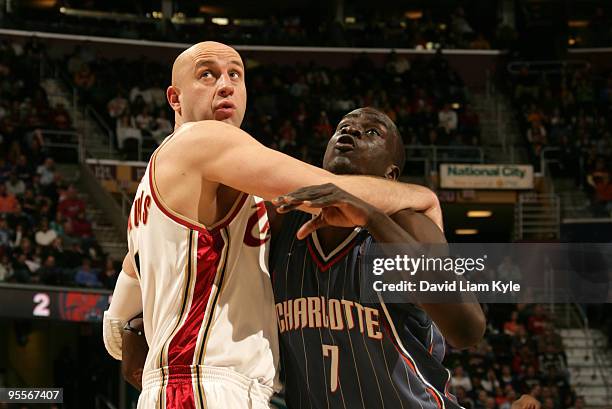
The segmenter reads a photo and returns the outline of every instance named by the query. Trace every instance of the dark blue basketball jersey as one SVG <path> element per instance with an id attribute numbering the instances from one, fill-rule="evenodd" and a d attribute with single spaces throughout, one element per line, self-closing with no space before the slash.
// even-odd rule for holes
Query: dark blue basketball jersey
<path id="1" fill-rule="evenodd" d="M 315 232 L 305 240 L 298 240 L 295 235 L 300 226 L 311 217 L 307 213 L 293 212 L 285 217 L 282 231 L 274 240 L 270 261 L 281 343 L 281 363 L 286 389 L 286 401 L 290 409 L 325 409 L 329 408 L 362 409 L 388 408 L 421 409 L 460 408 L 447 389 L 451 373 L 441 364 L 445 351 L 445 343 L 440 331 L 424 312 L 414 305 L 366 304 L 359 300 L 361 278 L 367 273 L 363 260 L 373 239 L 365 229 L 355 229 L 346 240 L 329 254 L 324 255 Z"/>

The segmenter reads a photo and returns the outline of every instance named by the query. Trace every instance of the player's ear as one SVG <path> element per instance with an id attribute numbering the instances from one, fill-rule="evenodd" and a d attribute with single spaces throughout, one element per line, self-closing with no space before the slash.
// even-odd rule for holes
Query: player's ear
<path id="1" fill-rule="evenodd" d="M 179 99 L 180 91 L 177 87 L 171 85 L 167 88 L 166 95 L 169 104 L 174 111 L 179 113 L 180 115 L 181 113 L 181 108 Z"/>
<path id="2" fill-rule="evenodd" d="M 393 180 L 397 180 L 399 179 L 400 173 L 399 168 L 395 165 L 393 164 L 388 167 L 386 172 L 385 174 L 385 178 Z"/>

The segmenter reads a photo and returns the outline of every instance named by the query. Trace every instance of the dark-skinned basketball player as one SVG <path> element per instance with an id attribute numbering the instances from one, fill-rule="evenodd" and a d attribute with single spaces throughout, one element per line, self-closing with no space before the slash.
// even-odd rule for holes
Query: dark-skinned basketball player
<path id="1" fill-rule="evenodd" d="M 297 210 L 274 218 L 269 211 L 272 230 L 272 244 L 269 265 L 272 276 L 281 343 L 281 365 L 284 369 L 286 400 L 289 408 L 459 408 L 446 388 L 451 374 L 441 364 L 446 340 L 455 347 L 464 348 L 475 344 L 482 338 L 485 327 L 484 315 L 478 302 L 455 304 L 366 304 L 360 298 L 361 284 L 371 272 L 367 270 L 364 257 L 374 243 L 446 243 L 442 231 L 424 215 L 410 210 L 404 210 L 389 217 L 365 202 L 333 185 L 305 187 L 290 194 L 280 210 L 284 213 L 298 206 L 321 208 L 317 217 Z M 371 108 L 362 108 L 345 115 L 328 143 L 322 167 L 335 174 L 369 175 L 397 181 L 405 161 L 402 140 L 394 123 L 383 113 Z M 351 219 L 355 227 L 337 227 L 340 211 Z M 305 231 L 300 229 L 306 223 L 317 229 L 302 240 Z"/>

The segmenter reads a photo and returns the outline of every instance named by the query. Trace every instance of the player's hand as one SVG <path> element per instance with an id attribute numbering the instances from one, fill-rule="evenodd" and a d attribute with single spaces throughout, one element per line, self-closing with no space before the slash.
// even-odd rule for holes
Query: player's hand
<path id="1" fill-rule="evenodd" d="M 524 394 L 521 398 L 516 401 L 512 404 L 511 409 L 540 409 L 541 406 L 539 401 L 532 397 L 532 396 Z"/>
<path id="2" fill-rule="evenodd" d="M 122 368 L 122 372 L 124 379 L 140 391 L 142 390 L 142 378 L 144 365 L 148 351 L 148 347 L 144 333 L 144 327 L 142 318 L 136 317 L 130 320 L 124 329 L 122 335 L 123 345 Z"/>
<path id="3" fill-rule="evenodd" d="M 365 226 L 378 210 L 362 200 L 352 195 L 333 184 L 325 184 L 301 188 L 293 192 L 275 199 L 272 203 L 276 206 L 279 213 L 285 213 L 299 208 L 320 209 L 320 213 L 301 227 L 297 233 L 298 239 L 302 239 L 321 227 L 330 226 L 344 227 Z"/>

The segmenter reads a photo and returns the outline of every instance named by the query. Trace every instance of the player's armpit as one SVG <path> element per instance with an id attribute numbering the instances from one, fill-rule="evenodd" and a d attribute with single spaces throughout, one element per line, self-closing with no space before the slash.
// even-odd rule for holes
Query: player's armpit
<path id="1" fill-rule="evenodd" d="M 122 270 L 129 276 L 136 279 L 138 278 L 135 265 L 134 264 L 133 259 L 128 252 L 124 258 L 122 265 Z"/>

